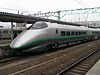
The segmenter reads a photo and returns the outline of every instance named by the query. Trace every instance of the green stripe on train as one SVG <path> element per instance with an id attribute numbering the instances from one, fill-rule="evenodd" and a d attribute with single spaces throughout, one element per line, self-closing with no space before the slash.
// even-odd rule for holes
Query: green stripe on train
<path id="1" fill-rule="evenodd" d="M 73 38 L 82 38 L 92 36 L 94 35 L 82 35 L 78 36 L 63 36 L 55 38 L 42 38 L 37 40 L 33 40 L 30 42 L 22 46 L 18 47 L 15 48 L 24 48 L 26 46 L 30 46 L 31 44 L 43 41 L 54 40 L 55 40 L 68 39 L 68 38 L 72 39 Z"/>

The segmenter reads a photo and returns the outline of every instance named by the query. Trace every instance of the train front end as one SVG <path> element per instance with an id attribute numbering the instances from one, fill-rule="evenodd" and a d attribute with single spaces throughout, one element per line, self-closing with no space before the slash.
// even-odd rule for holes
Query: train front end
<path id="1" fill-rule="evenodd" d="M 37 22 L 27 30 L 24 31 L 20 34 L 11 42 L 10 46 L 12 49 L 19 50 L 24 50 L 40 45 L 44 43 L 43 39 L 44 41 L 44 37 L 45 39 L 47 34 L 48 34 L 46 30 L 47 30 L 48 26 L 46 22 Z"/>

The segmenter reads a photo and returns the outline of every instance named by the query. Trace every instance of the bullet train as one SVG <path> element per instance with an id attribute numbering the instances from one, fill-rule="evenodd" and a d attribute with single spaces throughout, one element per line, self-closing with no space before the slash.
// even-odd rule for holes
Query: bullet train
<path id="1" fill-rule="evenodd" d="M 42 21 L 38 22 L 35 23 L 35 24 L 31 26 L 20 34 L 11 42 L 10 47 L 15 50 L 20 51 L 27 50 L 32 48 L 41 47 L 46 48 L 43 50 L 48 50 L 48 48 L 56 48 L 60 45 L 62 44 L 66 44 L 79 41 L 85 41 L 99 39 L 100 37 L 100 29 L 98 28 L 90 28 L 83 26 L 77 26 L 67 25 L 55 23 L 46 22 Z M 39 50 L 38 48 L 37 51 Z"/>

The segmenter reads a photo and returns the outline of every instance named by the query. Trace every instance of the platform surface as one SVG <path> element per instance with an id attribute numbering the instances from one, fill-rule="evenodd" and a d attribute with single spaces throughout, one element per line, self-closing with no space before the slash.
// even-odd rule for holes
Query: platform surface
<path id="1" fill-rule="evenodd" d="M 97 62 L 87 73 L 87 74 L 84 75 L 100 75 L 100 60 L 98 61 Z"/>

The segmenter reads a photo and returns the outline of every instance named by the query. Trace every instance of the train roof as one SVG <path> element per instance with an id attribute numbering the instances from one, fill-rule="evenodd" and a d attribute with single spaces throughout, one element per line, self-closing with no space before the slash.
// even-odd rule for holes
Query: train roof
<path id="1" fill-rule="evenodd" d="M 82 26 L 77 26 L 67 25 L 55 23 L 52 23 L 46 22 L 48 25 L 48 27 L 55 28 L 65 28 L 69 30 L 77 30 L 75 31 L 80 30 L 88 30 L 88 27 Z"/>
<path id="2" fill-rule="evenodd" d="M 69 30 L 82 31 L 89 31 L 87 30 L 94 31 L 100 31 L 100 28 L 91 28 L 83 26 L 77 26 L 67 25 L 55 23 L 46 22 L 48 25 L 48 27 L 55 28 L 65 28 Z"/>

